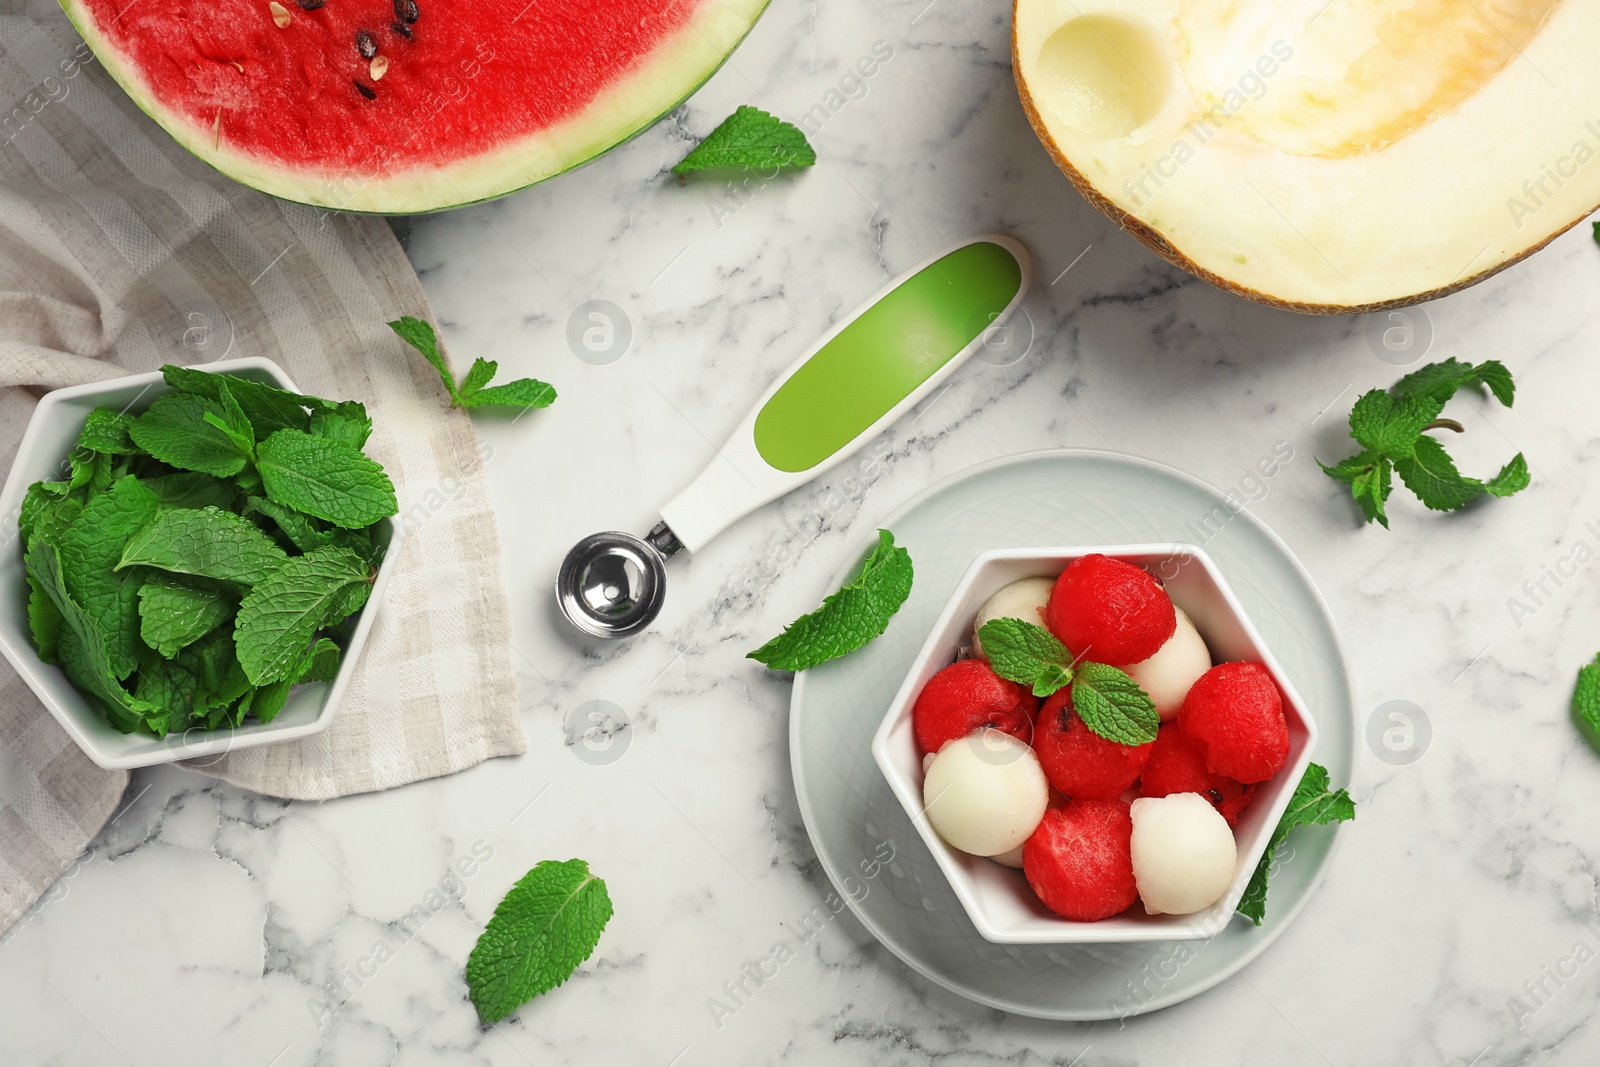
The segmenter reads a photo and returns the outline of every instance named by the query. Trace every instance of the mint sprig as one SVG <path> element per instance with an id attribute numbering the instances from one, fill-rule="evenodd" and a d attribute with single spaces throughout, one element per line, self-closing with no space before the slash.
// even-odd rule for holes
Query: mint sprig
<path id="1" fill-rule="evenodd" d="M 1496 359 L 1475 365 L 1454 359 L 1426 366 L 1402 378 L 1389 390 L 1371 390 L 1358 398 L 1350 414 L 1350 433 L 1363 451 L 1333 465 L 1319 463 L 1326 475 L 1348 486 L 1367 523 L 1376 521 L 1388 528 L 1386 507 L 1395 474 L 1428 509 L 1439 511 L 1455 511 L 1483 496 L 1508 497 L 1531 484 L 1525 457 L 1519 453 L 1493 477 L 1484 481 L 1461 473 L 1439 439 L 1425 435 L 1436 430 L 1465 431 L 1460 422 L 1439 417 L 1447 403 L 1460 389 L 1484 387 L 1505 407 L 1512 407 L 1516 391 L 1510 371 Z"/>
<path id="2" fill-rule="evenodd" d="M 990 620 L 980 628 L 977 635 L 991 668 L 1002 678 L 1030 687 L 1036 697 L 1049 697 L 1070 683 L 1073 708 L 1090 732 L 1120 744 L 1136 746 L 1154 742 L 1160 722 L 1153 700 L 1127 673 L 1115 667 L 1090 661 L 1074 665 L 1073 653 L 1046 628 L 1024 620 L 1006 617 Z"/>
<path id="3" fill-rule="evenodd" d="M 1048 629 L 1017 618 L 1003 617 L 990 620 L 978 629 L 977 636 L 992 669 L 1003 678 L 1030 687 L 1036 697 L 1046 698 L 1073 681 L 1072 653 Z"/>
<path id="4" fill-rule="evenodd" d="M 387 324 L 404 341 L 419 352 L 438 373 L 454 407 L 469 408 L 492 406 L 509 406 L 527 409 L 548 407 L 557 397 L 554 387 L 536 379 L 521 379 L 496 386 L 488 385 L 499 368 L 495 361 L 476 359 L 458 386 L 429 323 L 414 317 L 405 316 Z"/>
<path id="5" fill-rule="evenodd" d="M 470 996 L 482 1023 L 487 1026 L 503 1019 L 531 999 L 560 985 L 592 954 L 614 911 L 604 881 L 591 873 L 585 860 L 574 859 L 563 862 L 542 861 L 518 881 L 501 901 L 469 956 L 465 970 Z"/>
<path id="6" fill-rule="evenodd" d="M 816 162 L 815 152 L 799 128 L 760 109 L 746 105 L 739 107 L 682 160 L 671 169 L 674 174 L 682 175 L 692 171 L 719 168 L 751 168 L 765 170 L 782 167 L 810 167 Z"/>
<path id="7" fill-rule="evenodd" d="M 1258 926 L 1263 922 L 1270 869 L 1276 852 L 1292 830 L 1299 826 L 1322 825 L 1355 819 L 1355 804 L 1345 789 L 1329 790 L 1329 773 L 1325 767 L 1313 763 L 1308 766 L 1254 871 L 1237 910 Z"/>
<path id="8" fill-rule="evenodd" d="M 855 579 L 827 597 L 818 610 L 798 618 L 781 633 L 747 656 L 774 670 L 802 671 L 858 649 L 882 634 L 909 594 L 915 573 L 908 550 L 895 546 L 892 533 L 880 529 L 878 542 Z"/>

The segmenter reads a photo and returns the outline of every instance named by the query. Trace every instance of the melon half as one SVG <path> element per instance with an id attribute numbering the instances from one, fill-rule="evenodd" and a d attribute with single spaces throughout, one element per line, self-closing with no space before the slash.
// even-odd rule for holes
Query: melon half
<path id="1" fill-rule="evenodd" d="M 419 213 L 493 198 L 563 172 L 622 142 L 672 110 L 718 68 L 757 20 L 768 0 L 60 0 L 98 59 L 136 102 L 186 148 L 228 176 L 278 197 L 337 209 L 385 213 Z"/>
<path id="2" fill-rule="evenodd" d="M 1600 7 L 1596 0 L 1015 0 L 1012 57 L 1021 99 L 1036 133 L 1084 196 L 1163 257 L 1230 292 L 1296 311 L 1334 313 L 1393 308 L 1437 297 L 1481 280 L 1537 249 L 1600 205 Z"/>

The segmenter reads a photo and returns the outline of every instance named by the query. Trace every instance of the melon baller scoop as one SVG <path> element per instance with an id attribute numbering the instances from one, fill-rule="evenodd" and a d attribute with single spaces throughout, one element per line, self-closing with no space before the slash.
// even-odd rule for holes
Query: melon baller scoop
<path id="1" fill-rule="evenodd" d="M 557 578 L 557 602 L 564 616 L 578 629 L 596 638 L 621 638 L 641 631 L 656 618 L 665 600 L 666 560 L 682 550 L 696 552 L 735 521 L 834 467 L 943 383 L 1008 318 L 1027 292 L 1032 271 L 1026 247 L 1010 237 L 989 235 L 968 240 L 933 257 L 898 278 L 828 332 L 767 390 L 706 468 L 660 511 L 661 520 L 642 538 L 620 531 L 596 533 L 575 544 L 564 559 Z"/>

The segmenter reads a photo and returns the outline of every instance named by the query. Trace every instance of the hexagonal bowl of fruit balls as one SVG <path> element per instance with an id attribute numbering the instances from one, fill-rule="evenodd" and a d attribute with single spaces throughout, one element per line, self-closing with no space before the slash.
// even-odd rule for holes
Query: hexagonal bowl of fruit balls
<path id="1" fill-rule="evenodd" d="M 958 584 L 874 737 L 873 756 L 983 938 L 1000 943 L 1101 943 L 1203 939 L 1218 933 L 1234 915 L 1307 766 L 1317 739 L 1315 722 L 1213 562 L 1195 545 L 1161 544 L 1064 549 L 1009 549 L 980 554 Z"/>

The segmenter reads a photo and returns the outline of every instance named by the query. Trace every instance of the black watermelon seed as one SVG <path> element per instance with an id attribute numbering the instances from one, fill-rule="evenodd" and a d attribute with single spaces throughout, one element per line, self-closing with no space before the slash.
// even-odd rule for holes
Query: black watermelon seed
<path id="1" fill-rule="evenodd" d="M 399 21 L 392 22 L 390 28 L 396 33 L 404 38 L 409 39 L 413 37 L 413 31 L 410 26 L 403 22 Z"/>
<path id="2" fill-rule="evenodd" d="M 362 96 L 370 101 L 376 99 L 376 93 L 374 89 L 366 85 L 358 80 L 354 80 L 353 83 Z"/>
<path id="3" fill-rule="evenodd" d="M 326 0 L 296 0 L 299 7 L 305 11 L 313 11 L 319 9 L 325 5 Z"/>
<path id="4" fill-rule="evenodd" d="M 378 46 L 372 35 L 365 28 L 356 30 L 356 47 L 362 58 L 371 60 L 377 54 Z"/>
<path id="5" fill-rule="evenodd" d="M 416 0 L 393 0 L 393 9 L 398 19 L 407 24 L 416 22 L 420 14 Z"/>

